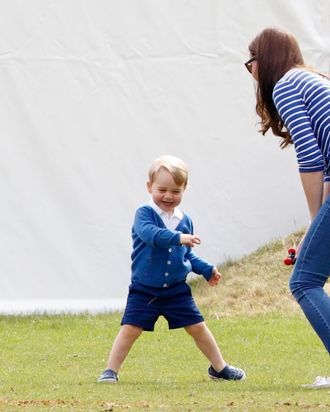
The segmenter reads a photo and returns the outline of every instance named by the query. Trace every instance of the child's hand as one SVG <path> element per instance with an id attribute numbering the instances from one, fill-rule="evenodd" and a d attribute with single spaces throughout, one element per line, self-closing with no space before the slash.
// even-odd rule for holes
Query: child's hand
<path id="1" fill-rule="evenodd" d="M 218 284 L 222 276 L 221 274 L 216 267 L 214 267 L 211 278 L 209 279 L 208 283 L 210 286 L 214 286 Z"/>
<path id="2" fill-rule="evenodd" d="M 201 241 L 200 237 L 196 235 L 186 234 L 181 234 L 180 237 L 180 243 L 181 245 L 185 245 L 190 247 L 194 247 L 196 243 L 197 244 L 200 244 L 201 242 Z"/>

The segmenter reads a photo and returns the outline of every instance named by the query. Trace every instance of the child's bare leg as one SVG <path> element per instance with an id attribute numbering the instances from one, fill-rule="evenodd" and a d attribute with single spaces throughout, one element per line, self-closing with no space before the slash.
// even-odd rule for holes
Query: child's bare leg
<path id="1" fill-rule="evenodd" d="M 121 326 L 121 328 L 113 344 L 109 357 L 108 362 L 107 369 L 111 369 L 118 373 L 121 366 L 128 354 L 131 348 L 135 341 L 141 334 L 143 330 L 142 328 L 132 325 L 125 324 Z"/>
<path id="2" fill-rule="evenodd" d="M 221 354 L 220 350 L 211 332 L 206 325 L 204 321 L 196 324 L 185 327 L 186 332 L 192 336 L 197 346 L 201 351 L 208 359 L 213 367 L 217 372 L 221 371 L 226 365 L 226 363 L 223 358 Z"/>

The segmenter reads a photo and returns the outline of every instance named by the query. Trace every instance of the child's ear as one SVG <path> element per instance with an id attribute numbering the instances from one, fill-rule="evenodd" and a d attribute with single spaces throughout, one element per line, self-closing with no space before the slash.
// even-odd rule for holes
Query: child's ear
<path id="1" fill-rule="evenodd" d="M 148 192 L 151 193 L 151 182 L 149 181 L 148 180 L 146 184 Z"/>

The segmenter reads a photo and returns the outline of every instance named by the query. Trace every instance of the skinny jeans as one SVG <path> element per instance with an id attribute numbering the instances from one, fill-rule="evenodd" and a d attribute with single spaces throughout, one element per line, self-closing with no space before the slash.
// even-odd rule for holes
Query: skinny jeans
<path id="1" fill-rule="evenodd" d="M 301 307 L 306 317 L 324 345 L 330 355 L 330 296 L 324 291 L 324 286 L 328 279 L 330 274 L 330 195 L 323 204 L 313 221 L 306 235 L 300 250 L 289 284 L 291 292 Z"/>

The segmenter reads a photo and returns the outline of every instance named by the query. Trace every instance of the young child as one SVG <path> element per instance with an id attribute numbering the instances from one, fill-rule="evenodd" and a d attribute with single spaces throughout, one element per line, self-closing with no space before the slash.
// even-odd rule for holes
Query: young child
<path id="1" fill-rule="evenodd" d="M 179 158 L 172 156 L 162 156 L 153 162 L 149 171 L 149 179 L 146 187 L 151 196 L 150 203 L 137 208 L 132 230 L 133 248 L 132 257 L 132 274 L 126 308 L 121 323 L 121 328 L 113 344 L 108 361 L 107 368 L 99 377 L 98 382 L 117 382 L 119 370 L 134 343 L 143 331 L 153 331 L 155 323 L 160 315 L 166 317 L 170 329 L 183 327 L 194 340 L 197 346 L 210 362 L 208 374 L 211 379 L 242 380 L 246 376 L 244 371 L 226 364 L 214 339 L 193 299 L 190 286 L 186 282 L 187 275 L 191 272 L 202 275 L 212 287 L 217 284 L 222 276 L 215 267 L 193 253 L 192 248 L 201 242 L 200 237 L 193 234 L 193 225 L 190 217 L 178 208 L 187 185 L 188 173 L 185 163 Z"/>

